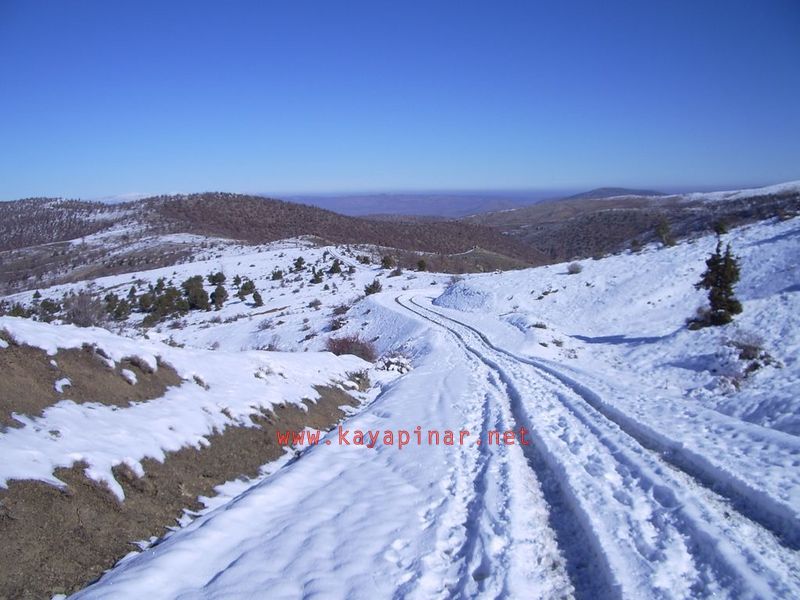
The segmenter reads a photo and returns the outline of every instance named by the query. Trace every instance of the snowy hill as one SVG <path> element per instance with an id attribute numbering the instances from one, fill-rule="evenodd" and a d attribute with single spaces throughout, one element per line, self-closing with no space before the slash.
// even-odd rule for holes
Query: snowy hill
<path id="1" fill-rule="evenodd" d="M 3 481 L 13 491 L 16 479 L 36 479 L 56 487 L 77 480 L 62 469 L 82 461 L 85 475 L 119 493 L 152 484 L 150 456 L 171 466 L 180 445 L 196 445 L 199 458 L 222 441 L 210 434 L 214 427 L 232 430 L 249 416 L 319 395 L 317 385 L 338 385 L 358 396 L 339 424 L 328 420 L 317 443 L 300 444 L 246 480 L 226 482 L 158 543 L 148 540 L 76 597 L 332 597 L 336 598 L 557 597 L 793 597 L 800 594 L 800 470 L 800 363 L 800 218 L 746 224 L 725 235 L 740 259 L 742 279 L 735 290 L 745 309 L 731 325 L 689 331 L 685 323 L 706 300 L 694 287 L 717 240 L 713 235 L 582 262 L 580 271 L 565 264 L 460 277 L 408 271 L 395 274 L 359 257 L 367 250 L 290 240 L 261 246 L 222 243 L 185 264 L 95 279 L 90 290 L 98 297 L 174 285 L 200 274 L 204 291 L 216 291 L 205 276 L 221 271 L 232 294 L 218 310 L 189 310 L 142 327 L 147 313 L 134 312 L 110 325 L 117 333 L 10 317 L 0 318 L 6 352 L 13 348 L 98 348 L 116 368 L 126 356 L 157 369 L 172 367 L 183 382 L 158 398 L 117 408 L 69 401 L 70 387 L 62 382 L 62 400 L 38 414 L 18 415 L 18 425 L 0 433 Z M 329 339 L 353 336 L 372 345 L 381 359 L 375 363 L 325 352 Z M 6 298 L 26 308 L 86 286 L 70 283 Z M 234 276 L 253 282 L 264 304 L 235 296 Z M 367 373 L 372 385 L 358 393 L 353 372 Z M 363 297 L 373 280 L 381 281 L 382 291 Z"/>
<path id="2" fill-rule="evenodd" d="M 299 237 L 316 240 L 321 243 L 362 244 L 392 248 L 397 260 L 408 268 L 425 256 L 432 265 L 449 263 L 466 270 L 488 270 L 545 263 L 545 257 L 539 252 L 506 236 L 492 228 L 456 220 L 401 219 L 393 222 L 341 215 L 321 208 L 255 196 L 216 192 L 198 194 L 159 196 L 116 204 L 40 198 L 0 203 L 0 294 L 63 282 L 93 279 L 105 275 L 133 272 L 187 262 L 200 248 L 191 242 L 201 237 L 255 245 Z M 459 260 L 457 255 L 477 246 L 487 253 Z"/>
<path id="3" fill-rule="evenodd" d="M 471 221 L 491 226 L 549 256 L 553 262 L 587 258 L 638 248 L 647 243 L 659 240 L 666 233 L 674 239 L 694 238 L 718 230 L 760 221 L 772 217 L 787 217 L 800 213 L 800 183 L 790 182 L 766 187 L 741 190 L 666 195 L 644 191 L 637 193 L 633 190 L 601 190 L 566 199 L 543 202 L 530 206 L 473 217 Z"/>

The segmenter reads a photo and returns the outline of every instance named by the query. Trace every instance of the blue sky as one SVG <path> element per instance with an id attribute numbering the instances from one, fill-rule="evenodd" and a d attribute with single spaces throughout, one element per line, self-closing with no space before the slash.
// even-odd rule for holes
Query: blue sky
<path id="1" fill-rule="evenodd" d="M 42 195 L 90 198 L 115 194 L 215 190 L 274 193 L 430 190 L 586 188 L 607 185 L 694 188 L 775 183 L 800 176 L 800 1 L 497 1 L 236 2 L 0 0 L 0 199 Z"/>

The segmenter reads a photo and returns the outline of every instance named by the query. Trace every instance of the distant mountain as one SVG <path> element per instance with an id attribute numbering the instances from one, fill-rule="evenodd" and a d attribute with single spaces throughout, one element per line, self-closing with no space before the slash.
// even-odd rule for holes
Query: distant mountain
<path id="1" fill-rule="evenodd" d="M 665 194 L 661 192 L 650 190 L 640 190 L 627 188 L 611 187 L 603 187 L 566 197 L 564 200 L 599 199 L 627 196 L 643 196 L 647 197 L 658 196 L 664 196 Z"/>
<path id="2" fill-rule="evenodd" d="M 46 198 L 0 202 L 0 291 L 21 290 L 56 282 L 73 281 L 172 265 L 192 258 L 199 245 L 214 243 L 209 238 L 225 238 L 255 244 L 305 236 L 340 244 L 384 247 L 406 267 L 414 267 L 422 252 L 429 268 L 450 272 L 485 271 L 583 258 L 617 252 L 657 239 L 665 221 L 670 225 L 672 237 L 678 239 L 772 217 L 787 218 L 800 214 L 800 182 L 790 182 L 765 188 L 670 195 L 628 195 L 594 198 L 579 197 L 545 201 L 457 219 L 441 217 L 398 215 L 370 218 L 348 216 L 313 206 L 249 195 L 218 193 L 160 196 L 115 204 Z M 481 206 L 488 207 L 487 198 L 481 198 Z"/>
<path id="3" fill-rule="evenodd" d="M 402 194 L 396 193 L 324 196 L 314 195 L 288 196 L 283 199 L 326 209 L 340 214 L 353 216 L 395 215 L 455 218 L 477 214 L 514 208 L 532 204 L 557 194 L 550 192 L 535 191 L 515 193 L 503 192 L 469 193 L 408 193 Z"/>

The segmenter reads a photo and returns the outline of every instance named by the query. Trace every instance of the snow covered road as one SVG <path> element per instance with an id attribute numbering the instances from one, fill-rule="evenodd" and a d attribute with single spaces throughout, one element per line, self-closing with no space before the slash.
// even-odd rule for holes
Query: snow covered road
<path id="1" fill-rule="evenodd" d="M 415 370 L 388 386 L 372 404 L 344 424 L 347 430 L 469 430 L 469 443 L 452 445 L 364 446 L 338 444 L 335 429 L 301 456 L 230 503 L 201 517 L 159 544 L 125 561 L 76 598 L 169 597 L 503 598 L 507 597 L 660 598 L 714 597 L 729 598 L 800 597 L 800 556 L 797 550 L 796 481 L 785 477 L 780 485 L 754 471 L 749 494 L 735 483 L 738 469 L 764 467 L 744 451 L 725 464 L 714 445 L 672 444 L 671 439 L 698 425 L 678 418 L 673 431 L 656 431 L 659 414 L 631 411 L 623 418 L 611 383 L 584 379 L 558 365 L 516 354 L 499 346 L 464 314 L 432 306 L 429 298 L 414 292 L 384 293 L 374 300 L 385 322 L 392 312 L 406 334 L 424 348 Z M 726 440 L 747 443 L 760 431 L 779 465 L 797 455 L 796 438 L 716 414 L 717 420 L 704 420 L 709 430 L 731 421 L 740 424 Z M 526 428 L 528 444 L 487 444 L 490 431 L 517 431 Z M 726 464 L 729 476 L 717 487 L 715 477 Z"/>
<path id="2" fill-rule="evenodd" d="M 79 598 L 200 597 L 339 598 L 568 597 L 573 589 L 551 528 L 542 491 L 519 446 L 443 445 L 375 446 L 339 445 L 335 429 L 317 446 L 307 448 L 300 457 L 226 505 L 198 519 L 159 544 L 121 563 L 95 584 L 75 596 Z M 427 346 L 426 359 L 407 376 L 390 385 L 374 403 L 345 423 L 347 431 L 430 429 L 470 430 L 472 441 L 489 429 L 504 429 L 512 419 L 488 368 L 456 347 L 453 338 L 413 317 Z"/>
<path id="3" fill-rule="evenodd" d="M 736 505 L 707 487 L 705 483 L 679 468 L 681 461 L 669 461 L 630 434 L 586 397 L 593 392 L 554 370 L 496 347 L 480 331 L 438 311 L 418 299 L 408 297 L 396 299 L 403 307 L 450 331 L 464 347 L 497 374 L 505 389 L 499 398 L 508 405 L 512 418 L 532 431 L 532 450 L 528 452 L 530 464 L 542 480 L 555 476 L 562 500 L 550 508 L 569 511 L 550 517 L 570 569 L 570 576 L 575 589 L 596 596 L 599 579 L 606 582 L 603 592 L 628 597 L 678 597 L 716 595 L 735 597 L 796 597 L 800 591 L 795 533 L 797 521 L 763 518 L 765 524 L 782 523 L 787 529 L 766 527 L 738 511 Z M 579 524 L 580 531 L 561 532 L 558 521 L 571 520 Z M 586 541 L 594 552 L 586 565 Z"/>

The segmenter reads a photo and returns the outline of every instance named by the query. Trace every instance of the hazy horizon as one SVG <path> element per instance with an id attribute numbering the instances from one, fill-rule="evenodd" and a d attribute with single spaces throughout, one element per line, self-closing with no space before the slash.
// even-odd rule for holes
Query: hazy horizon
<path id="1" fill-rule="evenodd" d="M 605 188 L 619 188 L 654 191 L 666 194 L 678 194 L 696 192 L 709 192 L 759 188 L 799 180 L 799 177 L 773 181 L 749 183 L 709 184 L 690 186 L 662 185 L 621 185 L 610 183 L 582 186 L 574 186 L 559 188 L 485 188 L 463 189 L 456 188 L 430 189 L 409 188 L 321 191 L 289 191 L 275 192 L 255 190 L 227 189 L 206 189 L 112 193 L 92 196 L 59 194 L 49 195 L 30 195 L 0 198 L 0 202 L 14 201 L 29 198 L 49 197 L 90 201 L 110 201 L 121 202 L 157 196 L 185 195 L 217 192 L 259 196 L 294 201 L 305 199 L 327 199 L 390 196 L 457 196 L 468 197 L 495 196 L 499 198 L 510 198 L 531 197 L 536 200 L 564 198 L 568 196 Z"/>

